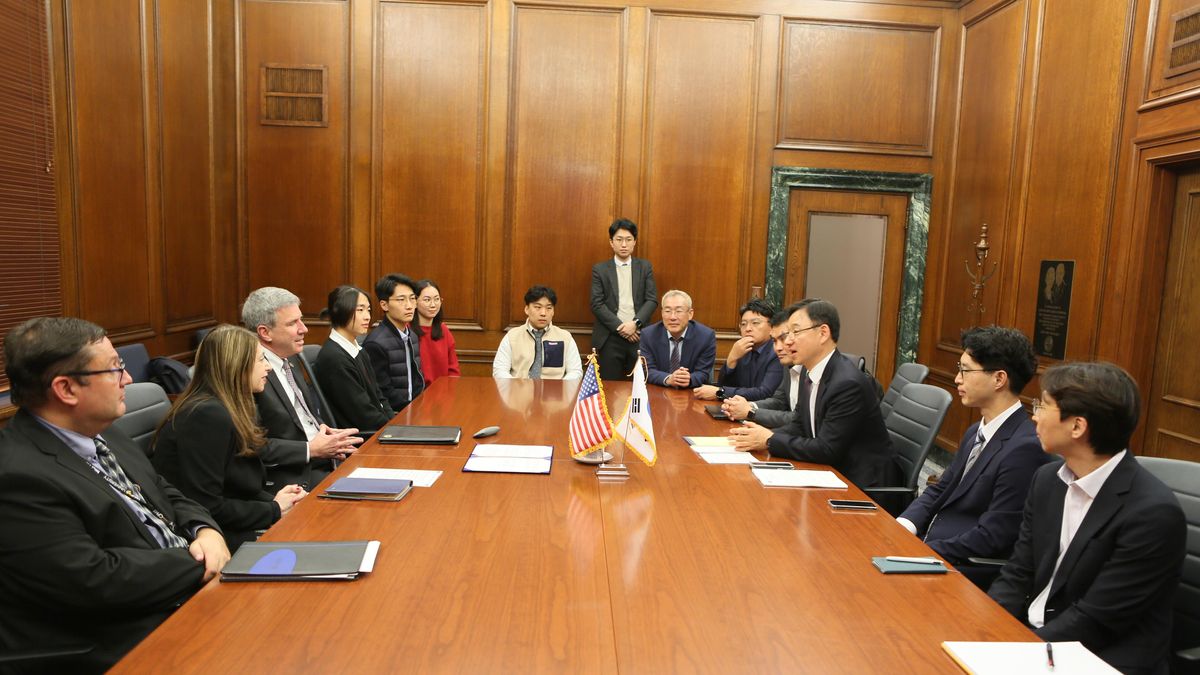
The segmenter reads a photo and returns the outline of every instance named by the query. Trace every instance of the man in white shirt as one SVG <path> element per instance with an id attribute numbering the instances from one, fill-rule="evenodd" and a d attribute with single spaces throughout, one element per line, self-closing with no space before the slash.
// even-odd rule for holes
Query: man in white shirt
<path id="1" fill-rule="evenodd" d="M 1042 394 L 1033 407 L 1037 433 L 1046 451 L 1063 457 L 1063 466 L 1045 465 L 1035 473 L 1014 552 L 989 591 L 990 596 L 1047 641 L 1078 641 L 1123 673 L 1167 673 L 1173 602 L 1185 552 L 1186 528 L 1183 513 L 1173 492 L 1140 466 L 1126 447 L 1138 421 L 1140 400 L 1136 385 L 1125 371 L 1109 363 L 1067 363 L 1049 368 L 1041 378 Z"/>
<path id="2" fill-rule="evenodd" d="M 582 378 L 582 367 L 577 345 L 569 332 L 552 324 L 557 298 L 553 289 L 535 284 L 524 295 L 526 322 L 509 330 L 498 347 L 493 364 L 493 378 L 559 379 L 570 380 Z"/>
<path id="3" fill-rule="evenodd" d="M 1036 372 L 1036 359 L 1028 338 L 1016 329 L 992 326 L 964 330 L 955 382 L 962 405 L 980 410 L 983 419 L 967 428 L 954 459 L 938 481 L 907 507 L 897 521 L 986 591 L 998 571 L 995 567 L 970 565 L 969 557 L 1007 559 L 1017 538 L 1022 510 L 1033 473 L 1048 459 L 1039 442 L 1032 422 L 1022 409 L 1019 394 Z"/>

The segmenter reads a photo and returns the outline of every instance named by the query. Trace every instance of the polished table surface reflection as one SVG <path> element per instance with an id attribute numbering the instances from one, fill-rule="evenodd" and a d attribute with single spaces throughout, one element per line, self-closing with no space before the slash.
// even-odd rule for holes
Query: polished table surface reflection
<path id="1" fill-rule="evenodd" d="M 122 661 L 116 671 L 542 672 L 959 672 L 939 646 L 943 640 L 1035 640 L 1035 636 L 956 572 L 945 575 L 881 575 L 869 562 L 872 555 L 930 555 L 931 551 L 882 512 L 833 512 L 828 498 L 865 498 L 859 490 L 763 489 L 745 466 L 707 465 L 687 447 L 682 435 L 722 435 L 731 424 L 710 419 L 689 392 L 651 388 L 650 399 L 660 456 L 656 467 L 646 467 L 629 453 L 629 480 L 601 483 L 590 466 L 570 460 L 566 432 L 579 382 L 447 378 L 439 380 L 396 419 L 396 423 L 461 425 L 464 439 L 458 446 L 385 446 L 368 441 L 334 476 L 340 476 L 359 466 L 442 470 L 434 488 L 416 488 L 400 503 L 347 502 L 307 498 L 262 537 L 272 541 L 377 539 L 383 542 L 374 572 L 352 582 L 210 583 Z M 502 428 L 488 443 L 553 444 L 555 458 L 550 476 L 461 473 L 462 464 L 476 444 L 469 434 L 491 424 Z M 628 382 L 605 385 L 610 411 L 619 411 L 630 393 Z"/>

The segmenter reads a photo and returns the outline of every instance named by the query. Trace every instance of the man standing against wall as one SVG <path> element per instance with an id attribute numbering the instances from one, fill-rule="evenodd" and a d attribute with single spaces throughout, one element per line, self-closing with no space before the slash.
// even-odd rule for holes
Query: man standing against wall
<path id="1" fill-rule="evenodd" d="M 627 379 L 637 361 L 637 352 L 641 329 L 648 324 L 658 306 L 657 293 L 652 267 L 647 260 L 632 257 L 637 241 L 637 225 L 626 219 L 618 219 L 609 226 L 610 244 L 614 253 L 613 259 L 599 262 L 592 268 L 591 305 L 595 318 L 592 341 L 593 348 L 597 351 L 601 377 L 608 380 Z"/>

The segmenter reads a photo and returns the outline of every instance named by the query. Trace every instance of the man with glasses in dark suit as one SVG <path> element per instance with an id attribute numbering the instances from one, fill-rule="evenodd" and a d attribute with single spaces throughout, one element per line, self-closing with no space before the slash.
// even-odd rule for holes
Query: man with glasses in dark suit
<path id="1" fill-rule="evenodd" d="M 836 307 L 830 302 L 819 299 L 807 299 L 797 303 L 788 321 L 786 345 L 796 364 L 803 366 L 800 395 L 791 422 L 775 430 L 748 421 L 729 432 L 736 448 L 743 451 L 766 450 L 773 456 L 830 465 L 861 488 L 892 484 L 898 471 L 889 434 L 882 420 L 873 379 L 836 349 L 841 324 Z"/>
<path id="2" fill-rule="evenodd" d="M 125 413 L 125 386 L 132 381 L 102 327 L 76 318 L 36 318 L 19 325 L 10 332 L 4 342 L 5 369 L 18 411 L 0 435 L 0 622 L 0 649 L 77 652 L 29 664 L 52 672 L 100 672 L 111 666 L 222 568 L 231 557 L 212 515 L 161 478 L 137 444 L 109 425 Z"/>

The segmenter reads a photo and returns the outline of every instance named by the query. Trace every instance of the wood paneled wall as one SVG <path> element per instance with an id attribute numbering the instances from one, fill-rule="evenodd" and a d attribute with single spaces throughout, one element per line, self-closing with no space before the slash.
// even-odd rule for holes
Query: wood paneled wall
<path id="1" fill-rule="evenodd" d="M 553 286 L 560 297 L 556 319 L 588 346 L 590 266 L 610 255 L 605 228 L 616 217 L 630 217 L 642 227 L 638 254 L 654 262 L 659 289 L 684 288 L 696 299 L 697 318 L 730 337 L 736 330 L 736 309 L 763 281 L 770 168 L 808 153 L 814 167 L 837 163 L 828 157 L 854 154 L 842 167 L 928 171 L 937 141 L 933 129 L 949 70 L 941 59 L 956 16 L 948 3 L 736 3 L 420 2 L 382 0 L 363 3 L 241 0 L 237 4 L 239 123 L 239 296 L 261 284 L 285 285 L 300 294 L 307 315 L 316 315 L 329 288 L 348 281 L 368 287 L 383 273 L 397 271 L 438 281 L 469 372 L 483 373 L 505 328 L 524 320 L 521 296 L 534 282 Z M 262 63 L 322 64 L 328 67 L 331 110 L 328 128 L 263 127 L 257 120 L 257 70 Z M 816 50 L 804 30 L 821 36 Z M 305 261 L 281 267 L 275 259 Z"/>
<path id="2" fill-rule="evenodd" d="M 1195 129 L 1198 72 L 1165 75 L 1167 15 L 1183 8 L 1183 0 L 746 1 L 664 1 L 145 0 L 111 4 L 54 0 L 56 97 L 60 144 L 66 307 L 106 325 L 121 341 L 148 340 L 156 353 L 179 353 L 193 327 L 236 318 L 237 303 L 254 286 L 279 284 L 299 293 L 307 316 L 315 317 L 329 288 L 346 281 L 367 287 L 391 270 L 438 280 L 468 373 L 482 374 L 505 328 L 523 320 L 520 295 L 532 282 L 552 285 L 560 295 L 557 320 L 588 344 L 590 264 L 609 256 L 605 227 L 614 217 L 630 217 L 643 228 L 638 253 L 655 264 L 660 291 L 682 287 L 696 299 L 697 317 L 728 337 L 736 326 L 735 308 L 764 280 L 771 167 L 794 166 L 933 174 L 934 184 L 919 357 L 933 368 L 932 382 L 951 388 L 959 331 L 977 321 L 966 309 L 971 286 L 963 265 L 986 221 L 997 271 L 985 290 L 983 319 L 1033 331 L 1038 261 L 1048 258 L 1077 261 L 1067 357 L 1117 359 L 1148 386 L 1164 249 L 1163 205 L 1151 198 L 1171 183 L 1161 166 L 1184 156 Z M 270 126 L 259 122 L 262 65 L 323 65 L 329 112 L 324 126 Z M 941 441 L 952 448 L 971 416 L 956 405 Z"/>
<path id="3" fill-rule="evenodd" d="M 218 131 L 214 114 L 216 60 L 212 48 L 212 27 L 223 9 L 214 2 L 179 0 L 103 3 L 61 0 L 51 3 L 55 84 L 59 199 L 63 233 L 64 309 L 104 325 L 117 343 L 143 341 L 156 354 L 182 354 L 190 349 L 193 330 L 232 314 L 232 261 L 228 258 L 228 219 L 218 215 L 217 203 L 233 203 L 217 196 L 216 174 L 225 170 L 214 142 L 233 130 Z"/>

